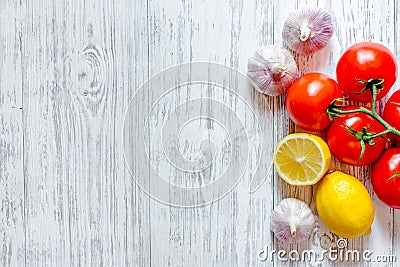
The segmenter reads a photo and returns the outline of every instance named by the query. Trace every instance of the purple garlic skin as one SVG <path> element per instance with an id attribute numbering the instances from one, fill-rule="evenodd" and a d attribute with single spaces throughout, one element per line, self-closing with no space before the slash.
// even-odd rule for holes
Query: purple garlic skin
<path id="1" fill-rule="evenodd" d="M 298 73 L 297 65 L 291 53 L 287 50 L 274 45 L 270 45 L 261 47 L 260 47 L 248 61 L 248 76 L 257 91 L 270 96 L 276 96 L 283 93 L 292 85 L 296 78 Z"/>
<path id="2" fill-rule="evenodd" d="M 270 226 L 275 235 L 279 241 L 287 243 L 299 243 L 308 239 L 312 232 L 315 222 L 315 217 L 308 205 L 304 202 L 300 200 L 293 198 L 286 198 L 281 201 L 272 213 Z"/>
<path id="3" fill-rule="evenodd" d="M 310 55 L 323 48 L 328 44 L 334 32 L 333 25 L 333 20 L 331 15 L 328 11 L 318 8 L 312 9 L 303 9 L 297 10 L 290 14 L 284 24 L 282 35 L 283 39 L 289 48 L 299 54 L 304 55 Z"/>

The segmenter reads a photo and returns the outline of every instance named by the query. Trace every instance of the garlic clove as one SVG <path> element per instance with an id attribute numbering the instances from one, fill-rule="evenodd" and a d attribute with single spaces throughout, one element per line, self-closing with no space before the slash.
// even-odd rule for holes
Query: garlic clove
<path id="1" fill-rule="evenodd" d="M 303 241 L 308 239 L 311 234 L 313 228 L 315 223 L 315 217 L 308 205 L 304 202 L 300 200 L 293 198 L 286 198 L 281 201 L 272 213 L 270 225 L 271 229 L 275 234 L 278 240 L 287 243 L 299 243 Z"/>
<path id="2" fill-rule="evenodd" d="M 284 24 L 282 35 L 283 39 L 290 49 L 299 54 L 306 55 L 310 55 L 323 48 L 327 45 L 333 34 L 333 20 L 331 15 L 328 11 L 318 8 L 312 9 L 301 9 L 291 13 Z"/>
<path id="3" fill-rule="evenodd" d="M 289 51 L 274 45 L 260 47 L 248 61 L 248 78 L 255 84 L 253 84 L 256 90 L 264 94 L 271 96 L 275 96 L 283 93 L 290 87 L 296 78 L 298 73 L 298 69 L 295 60 Z"/>

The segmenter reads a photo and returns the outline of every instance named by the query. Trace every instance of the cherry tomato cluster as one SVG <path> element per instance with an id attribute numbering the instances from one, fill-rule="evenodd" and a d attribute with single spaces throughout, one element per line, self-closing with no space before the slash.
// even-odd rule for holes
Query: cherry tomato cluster
<path id="1" fill-rule="evenodd" d="M 375 162 L 372 172 L 372 182 L 376 195 L 385 203 L 391 207 L 400 209 L 400 148 L 391 148 L 385 151 L 391 140 L 395 140 L 400 143 L 400 90 L 394 92 L 385 104 L 382 117 L 376 111 L 377 102 L 384 98 L 396 81 L 397 73 L 397 65 L 394 57 L 390 50 L 381 44 L 366 42 L 353 45 L 347 49 L 338 61 L 336 69 L 337 82 L 323 73 L 308 73 L 300 77 L 289 89 L 286 96 L 286 106 L 289 116 L 294 123 L 308 131 L 319 131 L 327 129 L 327 142 L 332 154 L 339 160 L 344 163 L 355 166 L 364 166 Z"/>

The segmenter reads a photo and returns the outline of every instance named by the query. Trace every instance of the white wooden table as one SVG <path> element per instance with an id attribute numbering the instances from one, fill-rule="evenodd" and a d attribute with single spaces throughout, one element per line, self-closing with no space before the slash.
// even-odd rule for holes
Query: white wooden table
<path id="1" fill-rule="evenodd" d="M 249 168 L 234 189 L 217 201 L 195 208 L 181 208 L 162 203 L 142 190 L 131 175 L 125 160 L 123 139 L 124 119 L 130 101 L 140 86 L 156 73 L 176 64 L 200 61 L 220 63 L 246 73 L 247 60 L 258 46 L 275 43 L 282 45 L 281 34 L 283 23 L 290 11 L 303 6 L 319 6 L 332 11 L 336 18 L 336 32 L 327 48 L 312 57 L 298 57 L 300 72 L 319 71 L 335 77 L 335 64 L 345 48 L 358 41 L 375 41 L 385 44 L 400 58 L 398 35 L 400 24 L 400 7 L 396 0 L 332 1 L 315 0 L 193 1 L 154 0 L 24 1 L 0 0 L 0 264 L 6 266 L 268 266 L 298 266 L 317 265 L 313 262 L 295 261 L 284 262 L 275 255 L 265 261 L 259 260 L 259 251 L 265 248 L 269 250 L 302 251 L 310 248 L 320 253 L 322 249 L 337 247 L 338 237 L 333 235 L 319 222 L 310 241 L 299 245 L 287 245 L 277 241 L 269 230 L 269 219 L 272 209 L 284 197 L 294 197 L 307 201 L 315 212 L 315 187 L 293 187 L 286 184 L 274 173 L 252 194 L 248 189 Z M 371 236 L 347 240 L 347 249 L 373 252 L 373 256 L 394 255 L 400 262 L 400 212 L 387 207 L 374 197 L 369 177 L 371 168 L 355 168 L 342 165 L 334 160 L 331 167 L 353 174 L 363 181 L 374 199 L 376 214 Z M 288 133 L 302 130 L 294 126 L 285 113 L 283 96 L 265 99 L 255 94 L 253 104 L 259 113 L 267 117 L 272 128 L 260 135 L 274 144 Z M 222 128 L 208 119 L 187 126 L 182 132 L 180 152 L 190 159 L 199 153 L 199 141 L 208 134 L 215 135 L 216 145 L 224 140 Z M 162 98 L 149 118 L 149 127 L 159 127 L 176 104 L 186 99 L 177 92 Z M 215 181 L 207 175 L 196 181 L 188 181 L 165 168 L 165 161 L 153 157 L 154 168 L 162 173 L 167 182 L 188 186 L 200 186 Z M 207 90 L 207 99 L 218 99 L 241 116 L 248 117 L 253 114 L 219 91 Z M 355 262 L 325 259 L 321 265 L 378 266 L 399 266 L 394 263 Z M 218 154 L 210 174 L 219 175 L 226 166 L 222 156 Z M 160 143 L 147 132 L 148 149 L 159 152 Z M 138 164 L 133 171 L 145 173 L 149 170 Z M 249 154 L 250 162 L 257 162 L 257 158 Z M 190 114 L 190 104 L 185 111 Z"/>

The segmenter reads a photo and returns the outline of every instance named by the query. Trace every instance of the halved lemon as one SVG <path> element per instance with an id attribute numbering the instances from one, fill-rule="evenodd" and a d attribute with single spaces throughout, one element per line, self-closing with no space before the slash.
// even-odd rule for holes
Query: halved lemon
<path id="1" fill-rule="evenodd" d="M 317 183 L 324 175 L 327 171 L 329 167 L 331 159 L 331 154 L 328 146 L 324 140 L 320 137 L 315 135 L 304 133 L 295 133 L 286 136 L 278 142 L 274 152 L 274 166 L 277 173 L 283 180 L 292 185 L 311 185 Z"/>

